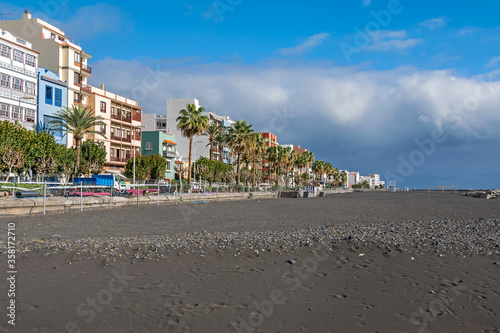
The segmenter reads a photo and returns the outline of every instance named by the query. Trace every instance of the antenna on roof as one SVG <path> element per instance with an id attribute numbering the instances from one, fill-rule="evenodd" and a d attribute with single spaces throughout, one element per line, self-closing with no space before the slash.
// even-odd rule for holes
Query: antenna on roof
<path id="1" fill-rule="evenodd" d="M 0 21 L 3 21 L 7 19 L 4 19 L 4 15 L 5 16 L 11 15 L 12 18 L 10 19 L 13 20 L 15 19 L 14 14 L 15 13 L 0 13 Z"/>

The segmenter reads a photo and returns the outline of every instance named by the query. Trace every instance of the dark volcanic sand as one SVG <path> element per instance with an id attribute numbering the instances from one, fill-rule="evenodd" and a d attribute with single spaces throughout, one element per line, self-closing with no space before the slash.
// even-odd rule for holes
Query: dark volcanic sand
<path id="1" fill-rule="evenodd" d="M 311 199 L 261 200 L 158 207 L 150 206 L 0 219 L 4 231 L 8 222 L 15 222 L 18 239 L 17 324 L 15 328 L 9 327 L 6 317 L 0 322 L 0 331 L 13 332 L 231 332 L 255 330 L 261 332 L 500 332 L 500 247 L 500 201 L 471 198 L 447 193 L 369 193 L 365 192 Z M 5 305 L 7 286 L 4 282 L 0 291 L 0 302 Z M 63 238 L 49 237 L 59 233 Z M 5 253 L 0 258 L 5 263 Z"/>

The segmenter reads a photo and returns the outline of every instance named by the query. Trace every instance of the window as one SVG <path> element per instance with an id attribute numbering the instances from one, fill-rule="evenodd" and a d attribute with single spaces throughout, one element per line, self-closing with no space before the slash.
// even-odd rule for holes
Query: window
<path id="1" fill-rule="evenodd" d="M 1 117 L 10 118 L 9 105 L 2 103 L 0 104 L 1 116 Z"/>
<path id="2" fill-rule="evenodd" d="M 10 60 L 10 47 L 6 46 L 7 45 L 0 44 L 0 55 L 3 57 L 9 58 Z"/>
<path id="3" fill-rule="evenodd" d="M 116 149 L 112 148 L 110 150 L 110 157 L 113 158 L 114 156 L 114 150 Z"/>
<path id="4" fill-rule="evenodd" d="M 21 91 L 23 91 L 22 86 L 23 88 L 23 81 L 21 79 L 17 78 L 14 77 L 13 80 L 13 89 L 16 90 L 23 92 Z"/>
<path id="5" fill-rule="evenodd" d="M 36 67 L 36 58 L 32 55 L 26 54 L 26 65 L 33 67 Z"/>
<path id="6" fill-rule="evenodd" d="M 46 86 L 45 99 L 45 103 L 51 105 L 52 105 L 52 87 Z"/>
<path id="7" fill-rule="evenodd" d="M 75 52 L 74 55 L 74 62 L 80 63 L 81 61 L 81 57 L 79 53 Z"/>
<path id="8" fill-rule="evenodd" d="M 18 62 L 23 63 L 24 55 L 25 54 L 21 51 L 16 49 L 13 49 L 13 60 Z"/>
<path id="9" fill-rule="evenodd" d="M 16 106 L 13 106 L 13 111 L 12 118 L 15 119 L 20 119 L 21 111 L 22 111 L 20 107 Z"/>
<path id="10" fill-rule="evenodd" d="M 101 101 L 100 104 L 100 111 L 102 112 L 106 112 L 106 102 Z"/>
<path id="11" fill-rule="evenodd" d="M 79 73 L 75 72 L 74 75 L 74 82 L 76 85 L 81 83 L 81 78 Z"/>
<path id="12" fill-rule="evenodd" d="M 80 101 L 80 94 L 75 92 L 74 95 L 74 99 L 72 100 L 76 103 L 79 103 Z"/>
<path id="13" fill-rule="evenodd" d="M 32 95 L 35 95 L 35 83 L 31 82 L 25 81 L 25 92 Z"/>
<path id="14" fill-rule="evenodd" d="M 57 125 L 49 123 L 52 121 L 60 119 L 59 118 L 51 116 L 45 115 L 43 117 L 43 129 L 51 134 L 56 135 L 62 136 L 62 133 L 63 129 L 61 125 Z"/>
<path id="15" fill-rule="evenodd" d="M 131 139 L 131 131 L 128 130 L 127 133 L 127 139 Z"/>
<path id="16" fill-rule="evenodd" d="M 146 142 L 146 145 L 145 150 L 153 150 L 153 146 L 152 144 L 154 143 L 150 142 Z"/>
<path id="17" fill-rule="evenodd" d="M 1 74 L 0 79 L 0 86 L 7 88 L 11 87 L 10 86 L 10 76 L 9 76 L 5 74 Z"/>
<path id="18" fill-rule="evenodd" d="M 106 125 L 100 125 L 100 132 L 105 135 L 106 135 Z"/>
<path id="19" fill-rule="evenodd" d="M 29 109 L 25 109 L 25 121 L 32 122 L 34 122 L 35 121 L 34 116 L 34 110 Z"/>
<path id="20" fill-rule="evenodd" d="M 170 166 L 171 164 L 170 160 L 167 160 L 166 166 L 166 170 L 171 170 Z"/>
<path id="21" fill-rule="evenodd" d="M 61 107 L 62 105 L 62 90 L 57 88 L 54 88 L 54 105 L 57 106 Z"/>
<path id="22" fill-rule="evenodd" d="M 115 130 L 116 129 L 112 127 L 111 126 L 110 131 L 111 136 L 114 136 Z"/>

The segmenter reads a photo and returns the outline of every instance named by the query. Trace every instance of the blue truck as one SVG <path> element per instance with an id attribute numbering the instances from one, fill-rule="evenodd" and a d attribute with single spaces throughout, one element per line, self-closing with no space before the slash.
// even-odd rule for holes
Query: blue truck
<path id="1" fill-rule="evenodd" d="M 110 174 L 100 174 L 96 175 L 92 175 L 92 177 L 73 177 L 73 185 L 94 185 L 101 186 L 112 187 L 117 190 L 124 190 L 128 188 L 127 184 L 123 181 L 121 179 L 118 175 Z"/>

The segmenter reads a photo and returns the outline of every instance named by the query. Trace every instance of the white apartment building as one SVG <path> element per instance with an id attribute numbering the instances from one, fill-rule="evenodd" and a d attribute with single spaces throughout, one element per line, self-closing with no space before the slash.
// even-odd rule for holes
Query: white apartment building
<path id="1" fill-rule="evenodd" d="M 79 45 L 74 44 L 64 32 L 56 27 L 42 20 L 32 17 L 29 11 L 25 11 L 21 20 L 10 20 L 0 21 L 0 28 L 5 29 L 31 43 L 32 47 L 41 53 L 38 60 L 40 66 L 48 69 L 59 75 L 60 79 L 66 82 L 68 87 L 68 106 L 81 104 L 85 106 L 89 104 L 92 91 L 88 83 L 92 70 L 88 67 L 87 62 L 91 55 L 83 51 Z M 68 134 L 68 145 L 72 146 L 73 140 L 71 134 Z"/>
<path id="2" fill-rule="evenodd" d="M 361 181 L 360 173 L 358 172 L 348 172 L 347 175 L 347 186 L 350 187 L 353 185 L 360 183 Z"/>
<path id="3" fill-rule="evenodd" d="M 168 99 L 166 105 L 166 129 L 166 133 L 175 135 L 177 145 L 176 148 L 177 152 L 182 160 L 187 161 L 189 158 L 189 138 L 182 136 L 182 132 L 177 129 L 177 122 L 176 120 L 179 115 L 179 111 L 186 108 L 186 104 L 195 104 L 196 108 L 200 107 L 198 99 L 193 98 L 187 99 Z M 205 136 L 198 136 L 193 138 L 193 148 L 192 157 L 193 161 L 203 156 L 204 157 L 208 158 L 209 156 L 208 138 Z M 151 130 L 149 127 L 144 130 Z"/>
<path id="4" fill-rule="evenodd" d="M 381 183 L 379 174 L 371 174 L 367 176 L 361 176 L 361 178 L 360 180 L 362 184 L 365 180 L 369 185 L 371 189 L 372 189 L 380 187 Z"/>
<path id="5" fill-rule="evenodd" d="M 177 145 L 176 150 L 176 160 L 182 160 L 187 161 L 189 157 L 189 138 L 182 136 L 182 132 L 177 129 L 177 122 L 176 120 L 179 115 L 179 111 L 186 108 L 186 104 L 194 104 L 199 108 L 199 101 L 196 99 L 169 99 L 167 102 L 167 108 L 166 115 L 152 114 L 143 114 L 142 119 L 143 131 L 161 131 L 166 133 L 175 135 Z M 196 136 L 193 142 L 193 160 L 203 157 L 209 158 L 209 142 L 207 136 Z M 201 113 L 208 117 L 210 123 L 214 122 L 227 129 L 235 122 L 228 116 L 221 116 L 209 111 Z M 229 148 L 225 147 L 222 150 L 222 156 L 219 156 L 221 152 L 214 148 L 213 155 L 213 159 L 222 161 L 226 163 L 231 163 L 232 156 Z"/>
<path id="6" fill-rule="evenodd" d="M 39 53 L 33 50 L 31 43 L 12 34 L 8 31 L 0 29 L 0 121 L 7 120 L 12 122 L 17 121 L 27 128 L 35 129 L 37 121 L 36 117 L 37 101 L 37 75 L 38 59 Z"/>

